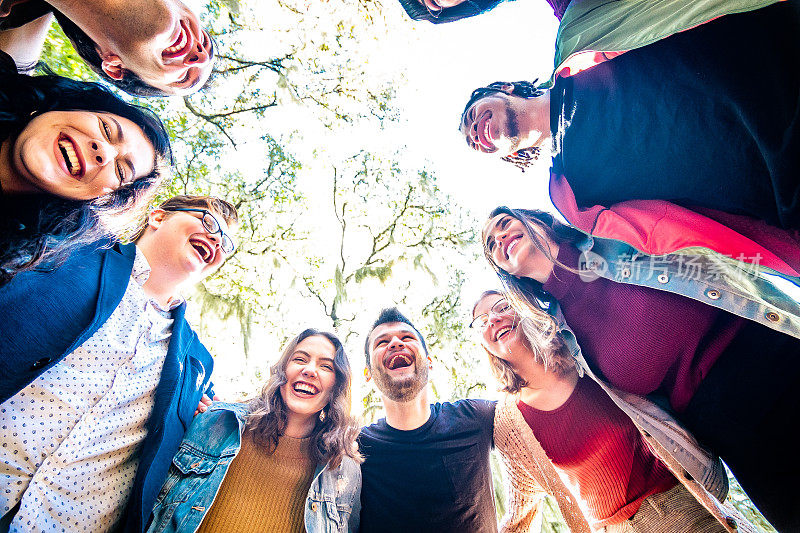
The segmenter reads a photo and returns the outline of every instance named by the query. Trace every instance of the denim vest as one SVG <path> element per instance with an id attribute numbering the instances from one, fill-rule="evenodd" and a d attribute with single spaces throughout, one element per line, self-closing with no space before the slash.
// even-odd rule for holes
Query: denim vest
<path id="1" fill-rule="evenodd" d="M 197 530 L 214 501 L 230 464 L 241 448 L 241 435 L 244 430 L 248 410 L 246 405 L 215 402 L 206 413 L 196 416 L 172 462 L 167 479 L 159 495 L 153 510 L 153 519 L 148 529 L 149 532 L 193 532 Z M 345 456 L 340 466 L 334 469 L 322 464 L 317 467 L 306 501 L 304 514 L 305 528 L 308 533 L 339 533 L 357 531 L 360 512 L 361 473 L 359 464 Z"/>

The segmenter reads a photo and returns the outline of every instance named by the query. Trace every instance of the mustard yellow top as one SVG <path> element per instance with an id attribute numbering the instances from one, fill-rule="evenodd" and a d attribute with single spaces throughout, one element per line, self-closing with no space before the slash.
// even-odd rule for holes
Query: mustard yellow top
<path id="1" fill-rule="evenodd" d="M 216 497 L 198 530 L 199 533 L 218 532 L 237 532 L 304 533 L 304 507 L 315 469 L 308 452 L 309 439 L 303 439 L 281 436 L 276 450 L 271 454 L 265 449 L 255 444 L 251 433 L 247 430 L 243 436 L 241 450 L 232 462 Z"/>

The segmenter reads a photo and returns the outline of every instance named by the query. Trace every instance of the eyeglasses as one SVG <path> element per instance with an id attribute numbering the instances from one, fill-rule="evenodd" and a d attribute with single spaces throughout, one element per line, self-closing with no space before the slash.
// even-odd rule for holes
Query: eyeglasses
<path id="1" fill-rule="evenodd" d="M 220 224 L 216 217 L 210 212 L 208 210 L 196 208 L 165 208 L 164 211 L 197 212 L 202 213 L 201 221 L 206 232 L 212 235 L 215 234 L 220 234 L 221 250 L 226 254 L 232 253 L 235 249 L 235 245 L 233 241 L 226 233 L 222 231 Z"/>
<path id="2" fill-rule="evenodd" d="M 492 313 L 497 316 L 507 314 L 511 309 L 511 304 L 504 298 L 502 298 L 493 305 L 488 312 L 477 316 L 470 323 L 469 327 L 474 329 L 485 330 L 489 324 L 489 313 Z"/>

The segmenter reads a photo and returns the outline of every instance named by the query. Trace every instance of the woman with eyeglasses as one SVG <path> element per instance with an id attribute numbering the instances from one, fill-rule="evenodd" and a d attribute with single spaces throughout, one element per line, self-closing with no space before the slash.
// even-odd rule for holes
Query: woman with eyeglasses
<path id="1" fill-rule="evenodd" d="M 521 320 L 502 292 L 491 290 L 483 293 L 474 305 L 471 325 L 488 355 L 493 373 L 508 396 L 498 403 L 494 429 L 495 443 L 504 460 L 510 483 L 509 503 L 502 524 L 505 531 L 528 531 L 545 492 L 554 496 L 571 532 L 602 530 L 608 532 L 659 531 L 726 532 L 725 519 L 736 511 L 722 507 L 702 485 L 685 477 L 681 467 L 672 472 L 666 463 L 675 463 L 658 441 L 664 436 L 658 426 L 644 421 L 641 432 L 633 422 L 643 409 L 582 372 L 563 338 L 556 334 L 548 348 L 541 344 L 537 330 L 529 320 Z M 706 456 L 688 435 L 682 434 L 684 441 L 680 450 L 670 450 L 675 455 Z M 558 474 L 566 476 L 577 493 L 572 492 Z M 649 403 L 644 398 L 635 398 L 640 406 Z M 716 467 L 724 480 L 721 464 L 717 460 Z M 715 513 L 709 512 L 701 502 L 705 502 Z M 726 485 L 713 488 L 723 493 Z M 654 450 L 667 457 L 664 462 Z M 657 408 L 647 405 L 650 412 Z"/>
<path id="2" fill-rule="evenodd" d="M 615 238 L 590 237 L 577 229 L 560 224 L 549 214 L 532 210 L 516 210 L 503 207 L 492 212 L 482 231 L 485 254 L 507 288 L 518 313 L 535 321 L 543 350 L 560 333 L 575 339 L 590 368 L 619 390 L 638 395 L 660 397 L 685 427 L 726 462 L 755 504 L 779 530 L 793 530 L 800 526 L 800 513 L 792 498 L 791 478 L 800 470 L 791 460 L 793 427 L 788 423 L 800 407 L 795 391 L 800 383 L 800 302 L 790 295 L 800 284 L 799 280 L 757 263 L 761 258 L 777 267 L 778 257 L 743 257 L 744 261 L 733 260 L 709 249 L 697 247 L 659 256 L 648 256 L 625 242 L 632 234 L 621 233 Z M 636 235 L 658 240 L 658 231 Z M 679 243 L 681 235 L 668 235 L 672 244 Z"/>
<path id="3" fill-rule="evenodd" d="M 149 532 L 208 532 L 212 531 L 261 532 L 357 532 L 360 512 L 361 460 L 355 441 L 359 428 L 350 414 L 351 369 L 342 344 L 334 334 L 307 328 L 288 343 L 259 396 L 242 404 L 214 403 L 206 412 L 195 417 L 174 460 L 155 506 Z"/>
<path id="4" fill-rule="evenodd" d="M 163 178 L 165 168 L 172 160 L 169 138 L 161 121 L 150 110 L 126 103 L 98 84 L 77 81 L 53 75 L 29 76 L 18 73 L 9 58 L 0 52 L 0 205 L 0 285 L 6 283 L 19 272 L 59 264 L 77 247 L 103 238 L 129 235 L 137 226 Z"/>

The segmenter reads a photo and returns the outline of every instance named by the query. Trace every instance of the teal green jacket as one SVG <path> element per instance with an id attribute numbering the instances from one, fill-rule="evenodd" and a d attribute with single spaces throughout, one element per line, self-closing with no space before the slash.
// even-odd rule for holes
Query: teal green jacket
<path id="1" fill-rule="evenodd" d="M 676 33 L 690 29 L 724 15 L 758 10 L 781 0 L 572 0 L 561 21 L 556 38 L 555 68 L 551 77 L 542 87 L 552 87 L 557 76 L 568 77 L 628 51 L 651 44 Z"/>

